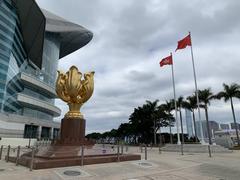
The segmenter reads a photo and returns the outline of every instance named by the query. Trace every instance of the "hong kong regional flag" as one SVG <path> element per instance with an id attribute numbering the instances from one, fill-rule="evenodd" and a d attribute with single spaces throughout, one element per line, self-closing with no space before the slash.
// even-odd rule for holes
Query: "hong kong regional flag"
<path id="1" fill-rule="evenodd" d="M 164 66 L 165 65 L 172 65 L 173 63 L 172 59 L 172 55 L 171 55 L 169 56 L 168 56 L 164 58 L 160 61 L 160 67 Z"/>
<path id="2" fill-rule="evenodd" d="M 178 45 L 176 50 L 174 51 L 177 51 L 179 49 L 183 49 L 187 47 L 187 46 L 191 46 L 191 38 L 190 33 L 189 35 L 182 39 L 183 40 L 178 41 Z"/>

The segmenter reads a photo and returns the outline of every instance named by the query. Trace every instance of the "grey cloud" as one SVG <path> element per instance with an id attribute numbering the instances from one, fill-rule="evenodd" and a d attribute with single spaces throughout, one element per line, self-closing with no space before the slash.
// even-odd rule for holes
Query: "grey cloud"
<path id="1" fill-rule="evenodd" d="M 212 0 L 198 0 L 194 1 L 184 0 L 162 1 L 148 0 L 136 0 L 124 1 L 100 0 L 96 1 L 72 0 L 67 1 L 59 0 L 37 0 L 40 6 L 67 19 L 90 29 L 94 34 L 94 38 L 87 46 L 60 60 L 59 68 L 66 71 L 73 63 L 83 72 L 95 70 L 95 91 L 92 98 L 83 106 L 82 111 L 86 118 L 88 131 L 102 131 L 117 127 L 122 122 L 127 122 L 129 116 L 135 107 L 142 105 L 145 101 L 159 99 L 161 103 L 173 97 L 171 74 L 171 68 L 167 66 L 160 68 L 158 62 L 173 51 L 176 88 L 177 96 L 181 95 L 186 96 L 191 95 L 194 91 L 194 84 L 190 52 L 190 48 L 175 52 L 177 41 L 184 37 L 191 29 L 198 85 L 200 89 L 211 87 L 214 93 L 222 90 L 222 82 L 229 83 L 233 82 L 240 83 L 239 79 L 240 73 L 239 31 L 240 23 L 238 19 L 240 6 L 240 2 L 236 0 Z M 231 121 L 232 117 L 227 104 L 214 100 L 209 109 L 209 116 L 211 120 L 215 120 L 220 122 Z M 56 103 L 63 111 L 61 118 L 67 110 L 67 106 L 58 99 Z M 240 121 L 240 102 L 235 100 L 237 121 Z M 205 115 L 202 110 L 202 118 Z"/>

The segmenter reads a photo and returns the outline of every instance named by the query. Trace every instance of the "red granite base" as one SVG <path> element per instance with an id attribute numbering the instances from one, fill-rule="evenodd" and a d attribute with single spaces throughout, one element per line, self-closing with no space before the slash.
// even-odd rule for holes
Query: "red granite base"
<path id="1" fill-rule="evenodd" d="M 86 120 L 82 118 L 77 118 L 64 117 L 61 121 L 61 131 L 60 139 L 58 140 L 54 143 L 55 145 L 68 146 L 82 146 L 80 145 L 92 146 L 95 144 L 94 142 L 86 139 L 85 136 L 85 132 Z"/>
<path id="2" fill-rule="evenodd" d="M 80 166 L 81 164 L 81 156 L 78 156 L 74 157 L 62 157 L 64 158 L 56 157 L 57 158 L 53 157 L 54 158 L 49 157 L 44 158 L 36 157 L 34 158 L 33 169 L 38 169 L 55 168 L 59 167 L 76 166 Z M 84 156 L 83 163 L 83 165 L 97 164 L 104 163 L 118 162 L 125 161 L 140 160 L 142 156 L 138 155 L 130 154 L 125 154 L 119 155 L 119 159 L 116 154 L 97 154 L 95 155 L 88 155 Z M 28 167 L 30 167 L 31 159 L 32 158 L 28 155 L 23 155 L 19 160 L 19 164 Z M 14 162 L 16 161 L 16 157 L 9 157 L 9 161 Z"/>
<path id="3" fill-rule="evenodd" d="M 33 169 L 40 169 L 61 167 L 81 165 L 82 160 L 81 156 L 82 152 L 82 145 L 84 148 L 83 165 L 103 163 L 107 163 L 121 161 L 140 160 L 142 156 L 138 155 L 128 154 L 123 154 L 118 157 L 114 149 L 108 148 L 110 149 L 105 149 L 98 146 L 94 146 L 94 142 L 90 141 L 85 138 L 85 119 L 79 118 L 69 118 L 63 117 L 61 124 L 61 135 L 60 139 L 48 147 L 40 147 L 34 156 Z M 20 158 L 18 162 L 22 165 L 29 167 L 31 160 L 31 153 L 24 153 Z M 15 162 L 17 157 L 10 157 L 9 161 Z"/>

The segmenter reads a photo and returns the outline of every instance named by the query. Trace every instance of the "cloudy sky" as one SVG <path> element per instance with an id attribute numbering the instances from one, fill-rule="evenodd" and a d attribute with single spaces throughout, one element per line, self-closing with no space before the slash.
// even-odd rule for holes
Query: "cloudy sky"
<path id="1" fill-rule="evenodd" d="M 83 106 L 82 111 L 87 121 L 87 133 L 95 131 L 103 132 L 119 126 L 123 122 L 128 122 L 128 118 L 134 108 L 141 105 L 147 100 L 154 100 L 159 99 L 161 103 L 173 97 L 170 65 L 159 68 L 159 61 L 173 51 L 177 96 L 187 96 L 192 94 L 194 90 L 194 83 L 191 59 L 190 48 L 175 52 L 177 41 L 184 37 L 191 31 L 197 78 L 199 90 L 210 87 L 215 94 L 222 89 L 222 82 L 229 83 L 235 82 L 240 84 L 240 49 L 240 22 L 239 18 L 240 1 L 236 0 L 180 0 L 147 0 L 97 0 L 93 1 L 79 0 L 37 0 L 40 7 L 48 10 L 68 20 L 81 25 L 92 31 L 94 35 L 93 40 L 83 48 L 60 60 L 59 69 L 66 71 L 71 65 L 75 65 L 83 72 L 95 70 L 95 90 L 91 99 Z M 209 118 L 218 122 L 232 122 L 230 104 L 222 101 L 212 101 L 209 111 Z M 68 107 L 58 99 L 55 104 L 62 109 L 62 117 L 66 112 Z M 235 99 L 236 117 L 240 122 L 240 105 L 239 100 Z"/>

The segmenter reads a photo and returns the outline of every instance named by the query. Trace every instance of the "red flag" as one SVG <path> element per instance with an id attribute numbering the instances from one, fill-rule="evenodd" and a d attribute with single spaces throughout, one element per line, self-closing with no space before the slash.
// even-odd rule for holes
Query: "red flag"
<path id="1" fill-rule="evenodd" d="M 173 64 L 172 55 L 171 55 L 169 56 L 168 56 L 162 59 L 159 64 L 160 64 L 160 68 L 161 67 L 165 65 L 172 65 Z"/>
<path id="2" fill-rule="evenodd" d="M 191 46 L 191 38 L 190 33 L 189 35 L 182 39 L 183 40 L 178 41 L 178 45 L 176 50 L 174 51 L 177 51 L 179 49 L 183 49 L 187 47 L 187 46 Z"/>

